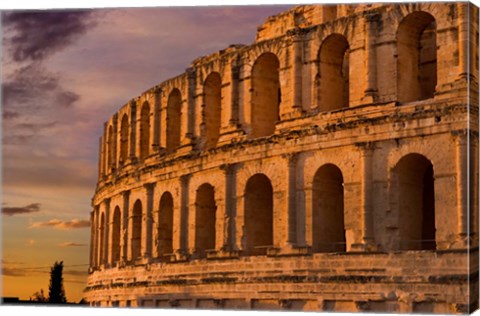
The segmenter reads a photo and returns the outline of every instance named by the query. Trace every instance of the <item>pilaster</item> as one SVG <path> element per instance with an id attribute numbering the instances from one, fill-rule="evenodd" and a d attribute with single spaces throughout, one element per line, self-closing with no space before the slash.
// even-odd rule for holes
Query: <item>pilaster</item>
<path id="1" fill-rule="evenodd" d="M 152 237 L 153 215 L 153 192 L 155 187 L 155 183 L 148 183 L 143 185 L 146 192 L 146 207 L 145 212 L 142 217 L 142 240 L 145 242 L 142 242 L 142 249 L 141 253 L 143 258 L 151 258 L 152 254 Z"/>

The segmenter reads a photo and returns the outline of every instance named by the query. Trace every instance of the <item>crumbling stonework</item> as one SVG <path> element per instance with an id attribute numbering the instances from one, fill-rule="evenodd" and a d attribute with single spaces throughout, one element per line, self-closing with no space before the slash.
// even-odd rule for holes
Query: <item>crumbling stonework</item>
<path id="1" fill-rule="evenodd" d="M 127 103 L 105 123 L 105 132 L 101 138 L 98 185 L 93 199 L 90 274 L 84 296 L 92 306 L 126 306 L 243 309 L 466 313 L 478 305 L 478 9 L 467 3 L 427 3 L 299 6 L 269 19 L 259 28 L 256 41 L 248 46 L 236 45 L 194 61 L 186 72 L 154 87 Z"/>

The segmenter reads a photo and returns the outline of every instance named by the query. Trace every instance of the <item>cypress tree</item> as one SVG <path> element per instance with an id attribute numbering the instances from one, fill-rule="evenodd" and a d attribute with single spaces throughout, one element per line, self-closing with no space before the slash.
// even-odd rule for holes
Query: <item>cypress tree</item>
<path id="1" fill-rule="evenodd" d="M 62 304 L 67 302 L 63 285 L 63 261 L 59 262 L 55 262 L 51 270 L 50 282 L 49 289 L 49 296 L 48 303 L 55 304 Z"/>

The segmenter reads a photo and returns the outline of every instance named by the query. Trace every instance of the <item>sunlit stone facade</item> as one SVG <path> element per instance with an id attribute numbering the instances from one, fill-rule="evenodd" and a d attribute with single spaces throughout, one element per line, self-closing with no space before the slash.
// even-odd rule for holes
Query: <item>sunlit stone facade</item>
<path id="1" fill-rule="evenodd" d="M 185 73 L 161 83 L 128 102 L 106 122 L 100 142 L 99 180 L 92 202 L 90 272 L 84 296 L 92 306 L 131 306 L 193 308 L 465 313 L 478 305 L 478 9 L 467 3 L 434 3 L 378 4 L 300 6 L 268 19 L 258 30 L 256 42 L 248 46 L 236 45 L 193 61 Z"/>

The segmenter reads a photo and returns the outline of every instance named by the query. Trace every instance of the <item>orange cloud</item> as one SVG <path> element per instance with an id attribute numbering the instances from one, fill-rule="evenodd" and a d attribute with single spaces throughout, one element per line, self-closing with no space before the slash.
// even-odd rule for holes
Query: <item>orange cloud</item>
<path id="1" fill-rule="evenodd" d="M 82 220 L 74 219 L 70 221 L 64 221 L 57 219 L 53 219 L 48 221 L 38 222 L 31 224 L 29 228 L 38 228 L 51 227 L 57 229 L 62 229 L 66 230 L 69 229 L 82 228 L 86 228 L 90 227 L 90 221 L 88 220 Z"/>
<path id="2" fill-rule="evenodd" d="M 65 242 L 60 244 L 57 246 L 64 247 L 79 247 L 86 246 L 86 244 L 71 242 Z"/>

